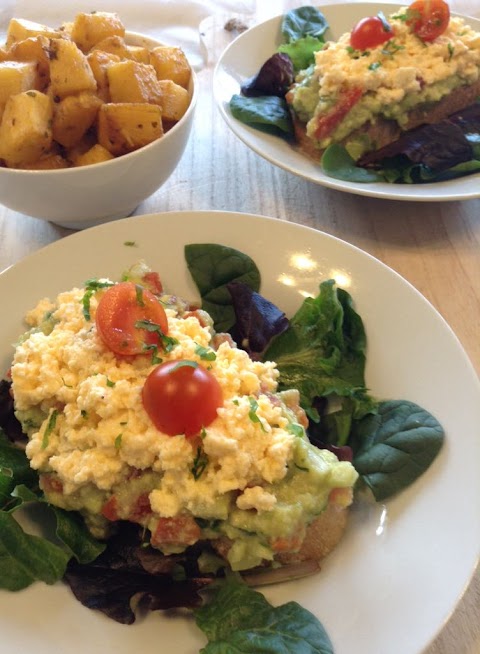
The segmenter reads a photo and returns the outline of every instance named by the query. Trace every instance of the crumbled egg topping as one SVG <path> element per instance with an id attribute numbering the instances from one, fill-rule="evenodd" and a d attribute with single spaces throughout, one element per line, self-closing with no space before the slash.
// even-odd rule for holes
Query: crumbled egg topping
<path id="1" fill-rule="evenodd" d="M 221 385 L 224 401 L 216 419 L 206 429 L 201 443 L 209 463 L 198 480 L 191 473 L 196 448 L 184 435 L 168 436 L 158 431 L 145 411 L 141 399 L 141 392 L 145 379 L 155 366 L 149 354 L 133 357 L 116 357 L 103 343 L 97 333 L 94 316 L 98 297 L 91 297 L 91 321 L 83 316 L 82 303 L 85 289 L 77 288 L 59 295 L 54 304 L 44 299 L 26 317 L 31 330 L 16 347 L 11 372 L 16 411 L 23 418 L 31 410 L 42 411 L 43 422 L 30 430 L 27 451 L 32 467 L 42 472 L 53 472 L 58 476 L 66 496 L 73 495 L 88 483 L 106 493 L 127 478 L 133 469 L 150 470 L 159 473 L 159 483 L 149 496 L 152 510 L 160 516 L 172 517 L 189 510 L 193 515 L 208 517 L 219 509 L 214 505 L 219 496 L 233 490 L 238 491 L 237 508 L 268 511 L 275 505 L 276 497 L 263 489 L 262 484 L 282 480 L 287 472 L 295 437 L 287 428 L 293 419 L 284 406 L 271 401 L 269 394 L 276 391 L 278 372 L 274 363 L 252 361 L 247 353 L 224 341 L 219 347 L 214 361 L 203 361 L 196 352 L 197 346 L 210 347 L 212 333 L 193 316 L 181 318 L 174 309 L 167 308 L 169 335 L 179 341 L 169 354 L 162 352 L 162 360 L 189 359 L 209 367 Z M 41 328 L 46 311 L 51 313 L 52 328 L 45 333 Z M 255 397 L 255 412 L 259 421 L 251 419 L 251 397 Z"/>
<path id="2" fill-rule="evenodd" d="M 353 50 L 350 45 L 350 32 L 344 34 L 335 42 L 327 42 L 326 47 L 315 54 L 314 77 L 318 79 L 319 86 L 318 91 L 319 102 L 314 115 L 322 114 L 328 110 L 346 87 L 361 89 L 364 95 L 374 96 L 375 104 L 371 103 L 368 108 L 375 111 L 375 107 L 394 107 L 410 94 L 419 94 L 419 101 L 438 100 L 452 90 L 452 86 L 446 83 L 456 78 L 456 85 L 468 85 L 478 81 L 480 71 L 480 34 L 458 17 L 451 17 L 446 31 L 432 42 L 424 42 L 414 34 L 404 19 L 407 11 L 406 6 L 390 16 L 388 20 L 393 30 L 393 38 L 379 46 L 363 51 Z M 421 94 L 434 84 L 438 86 L 436 96 L 424 98 Z M 315 128 L 314 119 L 306 129 L 311 136 Z"/>

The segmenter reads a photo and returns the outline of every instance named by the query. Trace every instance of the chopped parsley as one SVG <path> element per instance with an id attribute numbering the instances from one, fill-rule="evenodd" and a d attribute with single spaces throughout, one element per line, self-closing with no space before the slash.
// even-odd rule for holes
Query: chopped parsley
<path id="1" fill-rule="evenodd" d="M 146 305 L 145 304 L 143 296 L 143 292 L 144 290 L 142 286 L 138 284 L 135 285 L 136 297 L 136 302 L 140 307 L 144 307 Z"/>
<path id="2" fill-rule="evenodd" d="M 157 364 L 162 363 L 163 359 L 162 358 L 158 356 L 158 346 L 155 344 L 150 344 L 144 343 L 141 348 L 145 351 L 151 351 L 152 353 L 152 364 Z"/>
<path id="3" fill-rule="evenodd" d="M 115 382 L 111 380 L 107 377 L 106 382 L 107 387 L 113 388 L 114 386 L 115 388 Z"/>
<path id="4" fill-rule="evenodd" d="M 258 403 L 253 397 L 249 397 L 250 409 L 249 414 L 249 418 L 253 424 L 254 423 L 259 424 L 261 428 L 264 433 L 266 431 L 265 427 L 256 412 L 258 409 Z"/>
<path id="5" fill-rule="evenodd" d="M 162 330 L 160 326 L 152 321 L 148 320 L 140 320 L 135 323 L 135 327 L 138 329 L 143 329 L 151 333 L 156 333 L 159 337 L 162 343 L 163 347 L 167 353 L 171 352 L 174 347 L 178 344 L 178 340 L 172 337 L 167 336 Z"/>
<path id="6" fill-rule="evenodd" d="M 216 355 L 215 351 L 210 348 L 205 347 L 198 344 L 197 343 L 195 350 L 195 354 L 197 354 L 202 360 L 211 361 L 212 361 L 216 360 Z"/>
<path id="7" fill-rule="evenodd" d="M 117 450 L 120 449 L 122 441 L 122 438 L 123 434 L 121 433 L 117 435 L 114 442 L 114 445 Z"/>
<path id="8" fill-rule="evenodd" d="M 388 33 L 392 31 L 392 27 L 391 26 L 387 20 L 383 12 L 379 11 L 377 15 L 382 24 L 383 30 Z"/>
<path id="9" fill-rule="evenodd" d="M 48 445 L 49 437 L 51 433 L 55 427 L 58 414 L 58 412 L 55 408 L 50 415 L 43 435 L 41 448 L 45 450 Z"/>
<path id="10" fill-rule="evenodd" d="M 169 371 L 169 375 L 170 374 L 182 367 L 190 367 L 195 369 L 199 367 L 199 365 L 197 362 L 190 360 L 180 360 Z"/>
<path id="11" fill-rule="evenodd" d="M 296 423 L 289 423 L 287 427 L 287 431 L 297 437 L 303 438 L 305 434 L 305 432 L 303 428 L 300 424 Z"/>
<path id="12" fill-rule="evenodd" d="M 100 281 L 96 279 L 89 279 L 85 284 L 85 293 L 82 299 L 83 315 L 86 321 L 91 321 L 90 308 L 90 301 L 93 295 L 100 290 L 114 285 L 114 283 L 110 281 Z"/>
<path id="13" fill-rule="evenodd" d="M 447 46 L 448 48 L 449 55 L 449 59 L 451 60 L 454 54 L 454 50 L 455 50 L 454 46 L 449 42 Z"/>
<path id="14" fill-rule="evenodd" d="M 196 482 L 201 476 L 207 467 L 209 461 L 208 457 L 204 450 L 202 446 L 198 446 L 196 452 L 191 470 L 193 476 Z"/>
<path id="15" fill-rule="evenodd" d="M 369 70 L 375 71 L 382 66 L 381 62 L 377 62 L 372 62 L 368 67 Z"/>

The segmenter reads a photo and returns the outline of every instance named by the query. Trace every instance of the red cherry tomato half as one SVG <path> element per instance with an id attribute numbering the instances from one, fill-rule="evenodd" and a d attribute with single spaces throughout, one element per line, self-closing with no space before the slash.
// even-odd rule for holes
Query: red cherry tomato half
<path id="1" fill-rule="evenodd" d="M 144 353 L 146 345 L 162 347 L 162 335 L 166 335 L 168 331 L 168 320 L 164 309 L 155 296 L 148 290 L 131 282 L 122 282 L 108 288 L 100 299 L 96 314 L 96 323 L 98 332 L 105 345 L 116 354 L 123 355 L 132 355 Z M 150 325 L 148 330 L 139 326 L 142 322 Z"/>
<path id="2" fill-rule="evenodd" d="M 219 383 L 212 373 L 194 361 L 184 360 L 176 360 L 163 363 L 156 367 L 148 376 L 143 387 L 142 398 L 145 410 L 158 430 L 168 435 L 184 434 L 189 437 L 199 434 L 203 427 L 207 427 L 217 417 L 217 409 L 223 405 L 223 393 Z"/>
<path id="3" fill-rule="evenodd" d="M 333 131 L 345 117 L 352 108 L 361 98 L 363 94 L 361 88 L 353 87 L 355 88 L 346 89 L 342 92 L 335 106 L 328 113 L 318 116 L 314 133 L 316 138 L 320 140 L 329 136 Z"/>
<path id="4" fill-rule="evenodd" d="M 351 32 L 350 41 L 350 45 L 356 50 L 364 50 L 381 45 L 391 39 L 394 35 L 393 29 L 389 25 L 387 21 L 377 17 L 367 17 L 360 20 Z"/>
<path id="5" fill-rule="evenodd" d="M 443 0 L 417 0 L 409 6 L 407 13 L 407 24 L 411 27 L 413 32 L 422 40 L 426 42 L 432 41 L 445 32 L 448 26 L 450 18 L 450 10 L 448 4 Z"/>

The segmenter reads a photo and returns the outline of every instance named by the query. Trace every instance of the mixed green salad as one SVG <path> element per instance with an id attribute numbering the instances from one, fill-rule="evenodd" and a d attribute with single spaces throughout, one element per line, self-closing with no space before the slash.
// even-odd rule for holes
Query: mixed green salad
<path id="1" fill-rule="evenodd" d="M 46 504 L 36 472 L 31 468 L 22 448 L 25 438 L 15 417 L 8 378 L 0 383 L 0 589 L 17 592 L 40 580 L 50 585 L 64 579 L 80 602 L 123 624 L 132 624 L 136 617 L 132 599 L 139 599 L 146 610 L 162 610 L 183 607 L 192 609 L 196 623 L 208 639 L 204 654 L 278 652 L 332 654 L 332 643 L 315 616 L 293 601 L 274 609 L 261 594 L 248 586 L 243 578 L 222 568 L 206 573 L 199 564 L 202 552 L 196 544 L 184 553 L 166 556 L 142 541 L 141 526 L 130 523 L 121 524 L 118 532 L 105 543 L 92 538 L 79 514 Z M 428 468 L 442 447 L 444 435 L 441 425 L 431 414 L 409 400 L 382 400 L 371 395 L 365 383 L 366 337 L 363 321 L 355 309 L 352 297 L 331 279 L 320 282 L 318 296 L 306 299 L 290 320 L 281 309 L 260 294 L 261 279 L 258 267 L 248 255 L 229 247 L 208 243 L 185 246 L 186 264 L 198 288 L 203 308 L 211 314 L 217 331 L 229 332 L 238 344 L 257 360 L 275 360 L 280 372 L 280 388 L 297 388 L 310 421 L 308 436 L 317 447 L 331 449 L 341 459 L 351 460 L 359 473 L 358 489 L 370 493 L 375 500 L 384 501 L 411 484 Z M 23 508 L 39 507 L 48 512 L 55 525 L 54 533 L 42 538 L 25 531 L 17 519 Z"/>
<path id="2" fill-rule="evenodd" d="M 472 106 L 433 125 L 424 125 L 405 133 L 393 144 L 357 161 L 351 155 L 343 145 L 336 143 L 329 145 L 323 153 L 320 164 L 325 175 L 345 181 L 357 183 L 383 182 L 412 184 L 444 181 L 475 173 L 480 171 L 480 101 Z M 310 69 L 314 68 L 314 53 L 324 47 L 329 27 L 325 16 L 314 6 L 304 6 L 284 14 L 281 24 L 282 43 L 255 75 L 242 83 L 240 93 L 233 95 L 229 103 L 230 110 L 234 118 L 252 127 L 283 138 L 295 145 L 295 133 L 291 113 L 285 97 L 297 79 L 307 78 Z M 386 22 L 384 15 L 379 14 L 380 21 Z"/>

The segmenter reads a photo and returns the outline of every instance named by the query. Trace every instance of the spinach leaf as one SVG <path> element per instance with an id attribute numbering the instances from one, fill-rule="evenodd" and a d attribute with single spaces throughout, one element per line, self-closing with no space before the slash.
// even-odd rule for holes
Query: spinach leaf
<path id="1" fill-rule="evenodd" d="M 312 6 L 304 6 L 292 10 L 285 14 L 282 20 L 281 28 L 281 32 L 285 41 L 290 43 L 307 36 L 318 38 L 324 34 L 328 28 L 328 24 L 325 17 L 319 10 Z"/>
<path id="2" fill-rule="evenodd" d="M 317 51 L 322 49 L 324 45 L 324 40 L 311 36 L 306 36 L 291 43 L 281 44 L 278 48 L 278 52 L 286 54 L 289 56 L 292 62 L 294 70 L 297 72 L 305 69 L 314 62 L 314 53 Z"/>
<path id="3" fill-rule="evenodd" d="M 344 146 L 334 143 L 327 147 L 322 156 L 321 163 L 323 171 L 327 176 L 345 181 L 361 183 L 369 183 L 381 181 L 382 177 L 377 172 L 357 167 L 354 160 L 347 151 Z"/>
<path id="4" fill-rule="evenodd" d="M 233 116 L 237 119 L 244 123 L 276 135 L 289 135 L 293 134 L 292 120 L 285 100 L 277 96 L 269 96 L 247 97 L 237 94 L 232 96 L 230 103 L 230 109 Z"/>
<path id="5" fill-rule="evenodd" d="M 227 579 L 210 602 L 194 612 L 197 624 L 210 640 L 209 644 L 201 650 L 202 654 L 269 654 L 276 652 L 287 654 L 333 654 L 332 644 L 322 625 L 315 616 L 295 602 L 290 602 L 275 608 L 271 606 L 262 594 L 249 588 L 242 582 L 233 577 Z"/>
<path id="6" fill-rule="evenodd" d="M 351 440 L 355 453 L 353 464 L 365 482 L 371 489 L 377 501 L 383 500 L 395 494 L 415 481 L 430 465 L 442 447 L 444 436 L 443 428 L 430 413 L 413 402 L 397 400 L 379 403 L 377 415 L 368 415 L 353 427 Z"/>
<path id="7" fill-rule="evenodd" d="M 81 515 L 73 511 L 66 511 L 57 507 L 50 505 L 56 517 L 56 536 L 64 545 L 70 556 L 74 556 L 79 563 L 89 563 L 95 560 L 105 549 L 106 545 L 96 540 L 90 533 L 86 527 Z"/>
<path id="8" fill-rule="evenodd" d="M 53 584 L 61 579 L 65 571 L 69 556 L 62 548 L 42 538 L 25 533 L 12 515 L 0 510 L 0 587 L 13 591 L 23 589 L 35 581 L 39 580 L 49 584 Z"/>
<path id="9" fill-rule="evenodd" d="M 280 372 L 280 388 L 297 388 L 300 392 L 302 405 L 307 409 L 313 405 L 315 398 L 335 395 L 352 399 L 352 414 L 359 418 L 372 409 L 372 401 L 366 393 L 364 375 L 366 338 L 362 320 L 353 308 L 350 295 L 342 289 L 336 289 L 335 280 L 329 280 L 321 283 L 319 295 L 315 298 L 307 298 L 291 320 L 289 328 L 274 339 L 264 354 L 263 359 L 275 361 Z"/>
<path id="10" fill-rule="evenodd" d="M 219 331 L 227 331 L 235 324 L 235 316 L 230 293 L 227 286 L 232 281 L 242 282 L 255 291 L 259 291 L 260 283 L 260 273 L 256 265 L 249 256 L 233 248 L 221 245 L 208 244 L 187 244 L 184 249 L 184 253 L 188 268 L 196 284 L 202 299 L 202 308 L 210 314 L 214 321 L 215 329 Z"/>

